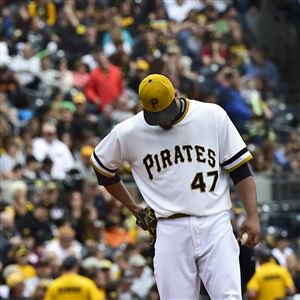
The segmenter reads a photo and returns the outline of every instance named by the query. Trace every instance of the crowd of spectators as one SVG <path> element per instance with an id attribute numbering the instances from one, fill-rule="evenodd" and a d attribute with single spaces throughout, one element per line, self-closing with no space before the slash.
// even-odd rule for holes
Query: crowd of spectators
<path id="1" fill-rule="evenodd" d="M 282 120 L 281 112 L 285 111 L 287 90 L 277 67 L 256 44 L 251 33 L 251 21 L 258 10 L 259 1 L 228 1 L 200 0 L 124 0 L 120 1 L 106 0 L 42 0 L 10 1 L 0 0 L 0 174 L 1 184 L 0 205 L 1 232 L 0 236 L 1 272 L 0 298 L 42 300 L 50 282 L 59 275 L 64 261 L 74 255 L 80 263 L 80 272 L 94 281 L 99 291 L 99 299 L 140 300 L 159 300 L 152 267 L 153 248 L 146 233 L 137 229 L 134 218 L 98 184 L 89 162 L 94 147 L 115 125 L 141 111 L 136 88 L 143 77 L 151 73 L 162 73 L 170 78 L 180 96 L 221 105 L 227 112 L 247 143 L 254 157 L 252 164 L 253 171 L 270 175 L 283 171 L 290 172 L 296 179 L 300 172 L 300 135 L 294 113 L 287 113 Z M 273 233 L 265 232 L 263 238 L 273 250 L 278 262 L 289 269 L 295 281 L 297 293 L 300 293 L 300 277 L 299 245 L 294 239 L 291 248 Z M 125 164 L 120 174 L 137 200 L 140 196 L 131 180 L 130 167 Z M 292 130 L 280 134 L 271 126 L 279 119 Z M 241 214 L 233 214 L 233 222 L 237 222 Z"/>

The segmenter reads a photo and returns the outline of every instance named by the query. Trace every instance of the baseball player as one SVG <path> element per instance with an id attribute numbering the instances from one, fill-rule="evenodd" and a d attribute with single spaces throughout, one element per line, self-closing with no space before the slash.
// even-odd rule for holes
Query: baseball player
<path id="1" fill-rule="evenodd" d="M 91 157 L 91 163 L 97 175 L 98 181 L 117 199 L 121 202 L 136 216 L 138 225 L 156 235 L 154 264 L 156 281 L 161 299 L 199 299 L 200 279 L 202 281 L 212 299 L 241 299 L 241 290 L 238 243 L 234 236 L 230 221 L 230 212 L 231 204 L 228 181 L 230 176 L 244 205 L 246 216 L 238 235 L 238 240 L 246 233 L 245 245 L 252 247 L 258 243 L 260 229 L 256 201 L 256 189 L 251 172 L 247 163 L 252 157 L 241 137 L 224 110 L 219 106 L 178 97 L 172 84 L 168 78 L 159 74 L 151 74 L 142 80 L 139 86 L 139 97 L 143 107 L 143 111 L 115 126 L 112 130 L 96 147 Z M 116 172 L 125 160 L 131 165 L 133 177 L 148 207 L 144 209 L 134 201 Z M 153 229 L 153 211 L 157 220 L 157 227 Z"/>

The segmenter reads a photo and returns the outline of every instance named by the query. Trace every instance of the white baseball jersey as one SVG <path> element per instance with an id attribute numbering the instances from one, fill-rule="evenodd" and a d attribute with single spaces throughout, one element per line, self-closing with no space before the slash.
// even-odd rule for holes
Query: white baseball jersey
<path id="1" fill-rule="evenodd" d="M 217 105 L 191 100 L 186 100 L 185 111 L 181 117 L 170 130 L 165 130 L 159 126 L 151 126 L 146 123 L 142 111 L 133 117 L 115 126 L 108 136 L 103 139 L 96 148 L 91 158 L 91 162 L 96 170 L 103 175 L 113 177 L 118 169 L 126 161 L 131 165 L 133 177 L 146 203 L 155 210 L 157 217 L 167 217 L 176 213 L 182 213 L 197 216 L 207 216 L 231 209 L 231 202 L 229 193 L 228 172 L 232 171 L 252 158 L 237 130 L 223 109 Z"/>

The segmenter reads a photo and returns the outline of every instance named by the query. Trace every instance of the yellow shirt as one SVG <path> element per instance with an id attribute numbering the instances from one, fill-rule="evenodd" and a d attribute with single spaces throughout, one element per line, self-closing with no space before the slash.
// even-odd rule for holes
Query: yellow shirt
<path id="1" fill-rule="evenodd" d="M 285 293 L 285 288 L 294 286 L 293 281 L 287 269 L 281 266 L 275 264 L 271 262 L 263 264 L 258 268 L 253 276 L 250 280 L 247 285 L 247 290 L 255 290 L 257 293 L 256 300 L 273 300 L 277 298 L 284 298 L 286 294 Z"/>
<path id="2" fill-rule="evenodd" d="M 32 277 L 36 276 L 36 271 L 34 267 L 30 265 L 18 265 L 18 267 L 23 278 L 26 280 Z"/>
<path id="3" fill-rule="evenodd" d="M 101 295 L 94 282 L 87 278 L 77 274 L 73 273 L 64 274 L 59 277 L 52 282 L 50 284 L 47 290 L 46 295 L 44 300 L 99 300 L 103 299 Z"/>

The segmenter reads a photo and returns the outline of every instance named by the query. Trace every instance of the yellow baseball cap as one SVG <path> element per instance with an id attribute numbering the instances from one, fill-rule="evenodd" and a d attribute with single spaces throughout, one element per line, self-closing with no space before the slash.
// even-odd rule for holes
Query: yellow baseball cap
<path id="1" fill-rule="evenodd" d="M 143 107 L 145 121 L 150 125 L 159 125 L 166 122 L 173 120 L 176 116 L 178 112 L 177 105 L 175 99 L 175 90 L 171 82 L 167 77 L 160 74 L 151 74 L 142 80 L 139 86 L 139 97 L 142 103 Z"/>
<path id="2" fill-rule="evenodd" d="M 22 273 L 17 272 L 13 272 L 9 274 L 6 279 L 6 284 L 11 288 L 12 288 L 18 284 L 23 283 L 24 279 L 22 275 L 20 274 Z"/>
<path id="3" fill-rule="evenodd" d="M 94 148 L 92 146 L 86 145 L 84 147 L 83 145 L 80 151 L 81 156 L 86 157 L 90 157 L 92 155 Z"/>

